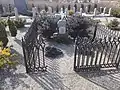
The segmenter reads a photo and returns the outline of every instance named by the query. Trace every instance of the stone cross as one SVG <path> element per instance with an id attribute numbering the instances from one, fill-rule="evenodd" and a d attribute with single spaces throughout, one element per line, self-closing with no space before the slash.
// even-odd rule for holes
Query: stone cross
<path id="1" fill-rule="evenodd" d="M 82 8 L 80 8 L 80 16 L 82 16 Z"/>
<path id="2" fill-rule="evenodd" d="M 92 15 L 96 16 L 96 14 L 97 8 L 94 8 L 94 14 Z"/>
<path id="3" fill-rule="evenodd" d="M 106 10 L 106 6 L 103 11 L 103 14 L 105 14 Z"/>
<path id="4" fill-rule="evenodd" d="M 17 8 L 15 6 L 14 10 L 15 14 L 15 18 L 17 21 L 19 17 Z"/>

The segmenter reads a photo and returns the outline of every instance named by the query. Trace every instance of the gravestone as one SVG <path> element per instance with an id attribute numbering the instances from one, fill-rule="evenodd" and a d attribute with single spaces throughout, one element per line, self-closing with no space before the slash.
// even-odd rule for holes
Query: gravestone
<path id="1" fill-rule="evenodd" d="M 82 16 L 82 8 L 80 8 L 80 16 Z"/>
<path id="2" fill-rule="evenodd" d="M 110 17 L 111 14 L 111 10 L 113 9 L 109 8 L 109 12 L 108 13 Z"/>
<path id="3" fill-rule="evenodd" d="M 17 8 L 15 6 L 14 10 L 15 14 L 15 18 L 17 21 L 19 17 Z"/>
<path id="4" fill-rule="evenodd" d="M 41 9 L 39 5 L 38 7 L 37 10 L 38 8 L 38 12 L 39 14 Z"/>
<path id="5" fill-rule="evenodd" d="M 36 7 L 34 7 L 32 8 L 33 18 L 35 18 L 37 13 L 36 11 Z"/>
<path id="6" fill-rule="evenodd" d="M 100 13 L 103 13 L 103 9 L 104 8 L 100 7 Z"/>
<path id="7" fill-rule="evenodd" d="M 49 2 L 52 2 L 52 0 L 49 0 Z"/>
<path id="8" fill-rule="evenodd" d="M 80 3 L 80 0 L 77 0 L 78 3 Z"/>
<path id="9" fill-rule="evenodd" d="M 63 13 L 63 8 L 61 8 L 61 12 L 59 13 Z"/>
<path id="10" fill-rule="evenodd" d="M 106 11 L 106 7 L 104 7 L 103 14 L 104 15 Z"/>
<path id="11" fill-rule="evenodd" d="M 74 14 L 76 11 L 74 6 L 73 9 Z"/>
<path id="12" fill-rule="evenodd" d="M 57 22 L 59 33 L 60 34 L 66 34 L 66 20 L 62 19 Z"/>
<path id="13" fill-rule="evenodd" d="M 3 7 L 3 13 L 6 14 L 6 9 L 7 8 Z"/>
<path id="14" fill-rule="evenodd" d="M 88 8 L 87 6 L 85 10 L 86 12 L 87 14 L 88 12 Z"/>
<path id="15" fill-rule="evenodd" d="M 69 14 L 68 9 L 67 7 L 65 10 L 65 15 L 68 15 Z"/>
<path id="16" fill-rule="evenodd" d="M 96 16 L 97 8 L 94 8 L 94 12 L 93 16 Z"/>
<path id="17" fill-rule="evenodd" d="M 49 14 L 52 14 L 52 8 L 50 7 L 48 7 L 48 10 Z"/>

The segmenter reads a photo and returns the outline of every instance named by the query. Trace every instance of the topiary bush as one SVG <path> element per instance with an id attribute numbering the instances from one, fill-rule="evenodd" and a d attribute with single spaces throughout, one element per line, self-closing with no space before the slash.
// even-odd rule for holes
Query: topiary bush
<path id="1" fill-rule="evenodd" d="M 59 13 L 59 6 L 57 5 L 56 9 L 56 13 Z"/>
<path id="2" fill-rule="evenodd" d="M 43 15 L 40 17 L 39 24 L 40 27 L 39 28 L 41 33 L 43 36 L 44 37 L 47 39 L 50 39 L 54 32 L 55 34 L 57 25 L 58 20 L 54 17 L 51 17 Z"/>
<path id="3" fill-rule="evenodd" d="M 4 42 L 3 43 L 3 47 L 7 47 L 6 46 L 8 42 L 7 34 L 5 29 L 5 25 L 4 27 L 3 23 L 0 22 L 0 41 Z"/>
<path id="4" fill-rule="evenodd" d="M 71 6 L 69 4 L 68 6 L 68 10 L 71 10 Z"/>
<path id="5" fill-rule="evenodd" d="M 9 19 L 8 20 L 8 24 L 10 32 L 12 37 L 16 37 L 17 33 L 17 29 L 15 25 L 14 21 L 13 21 Z"/>
<path id="6" fill-rule="evenodd" d="M 16 20 L 14 20 L 15 27 L 16 26 L 18 28 L 23 28 L 25 24 L 26 20 L 24 20 L 20 18 Z"/>
<path id="7" fill-rule="evenodd" d="M 68 17 L 67 23 L 68 33 L 73 39 L 74 37 L 74 41 L 76 37 L 88 37 L 88 39 L 91 35 L 92 34 L 93 36 L 92 32 L 89 32 L 91 31 L 87 29 L 91 26 L 92 26 L 93 21 L 91 19 L 84 17 L 77 16 L 73 16 L 69 18 Z"/>
<path id="8" fill-rule="evenodd" d="M 45 11 L 48 12 L 48 8 L 45 4 Z"/>
<path id="9" fill-rule="evenodd" d="M 63 4 L 62 9 L 63 7 L 63 14 L 65 11 L 65 6 Z"/>
<path id="10" fill-rule="evenodd" d="M 78 10 L 77 5 L 77 4 L 74 5 L 75 9 L 75 12 L 77 12 L 77 8 Z"/>

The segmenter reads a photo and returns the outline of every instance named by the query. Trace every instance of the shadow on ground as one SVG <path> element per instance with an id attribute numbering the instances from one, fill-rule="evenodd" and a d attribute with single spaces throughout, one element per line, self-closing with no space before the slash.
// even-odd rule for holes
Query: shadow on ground
<path id="1" fill-rule="evenodd" d="M 92 71 L 78 72 L 77 74 L 83 77 L 93 83 L 104 88 L 108 90 L 120 90 L 120 69 L 117 70 L 115 69 L 111 70 L 105 70 L 101 71 L 103 70 L 99 71 Z"/>
<path id="2" fill-rule="evenodd" d="M 28 77 L 24 74 L 26 73 L 15 73 L 15 69 L 10 70 L 6 69 L 7 70 L 0 70 L 0 90 L 13 90 L 17 88 L 18 88 L 21 84 L 23 88 L 24 87 L 29 88 L 29 85 L 25 84 L 24 81 L 20 80 L 23 78 L 27 78 Z"/>
<path id="3" fill-rule="evenodd" d="M 70 88 L 64 85 L 64 83 L 62 81 L 62 77 L 59 72 L 60 72 L 59 69 L 59 65 L 57 61 L 58 60 L 53 59 L 55 60 L 53 60 L 46 58 L 46 65 L 48 65 L 47 71 L 45 72 L 41 72 L 32 74 L 28 74 L 38 83 L 40 83 L 38 84 L 42 86 L 43 89 L 44 87 L 44 90 L 70 90 Z"/>
<path id="4" fill-rule="evenodd" d="M 21 86 L 27 88 L 31 87 L 23 82 L 25 81 L 21 80 L 24 79 L 28 77 L 26 73 L 23 72 L 24 70 L 24 65 L 23 67 L 24 63 L 22 60 L 23 60 L 23 56 L 17 52 L 13 49 L 11 49 L 12 52 L 17 54 L 17 56 L 13 59 L 18 62 L 16 66 L 10 69 L 0 69 L 0 90 L 13 90 Z M 20 72 L 19 73 L 18 68 L 21 68 L 22 70 L 22 72 Z"/>
<path id="5" fill-rule="evenodd" d="M 66 55 L 70 57 L 73 56 L 74 52 L 74 44 L 64 45 L 66 44 L 61 44 L 54 42 L 47 42 L 48 46 L 54 46 L 60 49 L 61 50 L 65 53 L 66 53 Z"/>

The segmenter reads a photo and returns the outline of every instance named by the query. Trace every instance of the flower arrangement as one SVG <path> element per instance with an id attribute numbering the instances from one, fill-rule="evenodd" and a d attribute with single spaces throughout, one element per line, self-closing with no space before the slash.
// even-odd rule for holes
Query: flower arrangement
<path id="1" fill-rule="evenodd" d="M 73 15 L 74 13 L 74 11 L 73 10 L 69 10 L 69 15 Z"/>
<path id="2" fill-rule="evenodd" d="M 0 69 L 5 68 L 9 68 L 16 65 L 17 62 L 15 61 L 13 61 L 13 57 L 17 56 L 15 55 L 17 54 L 13 54 L 12 55 L 11 50 L 10 48 L 3 48 L 3 44 L 4 43 L 0 42 Z"/>

